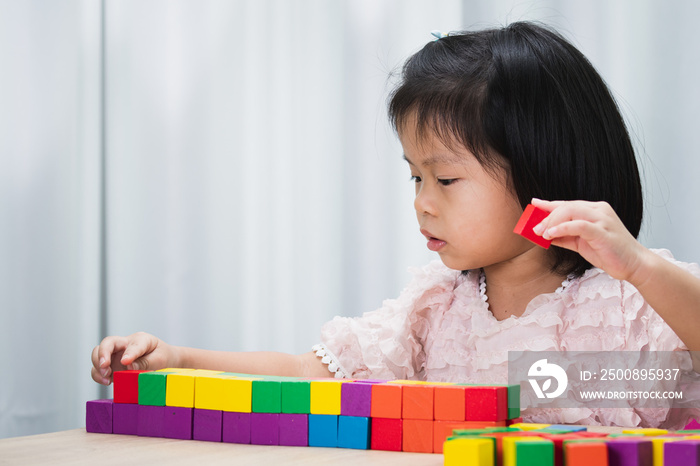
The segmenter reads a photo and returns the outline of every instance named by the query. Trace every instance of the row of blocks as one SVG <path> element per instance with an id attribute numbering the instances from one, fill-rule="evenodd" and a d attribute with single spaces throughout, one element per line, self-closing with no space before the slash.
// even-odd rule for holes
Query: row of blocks
<path id="1" fill-rule="evenodd" d="M 519 416 L 519 385 L 485 386 L 408 381 L 312 379 L 258 376 L 197 370 L 167 369 L 159 371 L 123 371 L 114 373 L 114 400 L 99 400 L 88 402 L 86 424 L 88 431 L 241 443 L 323 446 L 401 451 L 442 452 L 442 444 L 455 428 L 475 428 L 509 425 Z"/>
<path id="2" fill-rule="evenodd" d="M 671 432 L 661 429 L 624 429 L 622 434 L 611 434 L 587 432 L 584 427 L 551 426 L 534 424 L 518 424 L 510 427 L 462 430 L 456 430 L 444 443 L 444 466 L 453 466 L 467 464 L 477 466 L 665 466 L 700 466 L 700 431 L 690 430 Z"/>

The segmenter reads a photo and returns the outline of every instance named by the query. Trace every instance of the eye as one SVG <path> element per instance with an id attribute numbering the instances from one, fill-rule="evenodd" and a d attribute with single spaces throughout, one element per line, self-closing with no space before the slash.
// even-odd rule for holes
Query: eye
<path id="1" fill-rule="evenodd" d="M 444 186 L 448 186 L 454 183 L 458 179 L 438 179 L 437 181 Z"/>
<path id="2" fill-rule="evenodd" d="M 420 177 L 416 176 L 411 176 L 410 179 L 410 181 L 412 181 L 416 183 L 420 183 L 422 181 Z"/>

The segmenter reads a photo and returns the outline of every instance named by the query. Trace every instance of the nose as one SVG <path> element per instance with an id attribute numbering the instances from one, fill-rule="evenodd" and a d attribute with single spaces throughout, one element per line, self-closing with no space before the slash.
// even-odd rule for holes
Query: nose
<path id="1" fill-rule="evenodd" d="M 433 193 L 431 193 L 429 188 L 426 183 L 422 183 L 416 190 L 416 195 L 414 201 L 414 207 L 418 216 L 425 214 L 431 215 L 435 215 L 436 211 Z"/>

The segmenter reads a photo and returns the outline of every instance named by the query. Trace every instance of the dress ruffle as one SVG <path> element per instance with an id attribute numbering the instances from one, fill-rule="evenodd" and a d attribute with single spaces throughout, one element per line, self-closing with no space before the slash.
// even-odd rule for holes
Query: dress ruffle
<path id="1" fill-rule="evenodd" d="M 521 316 L 498 321 L 479 297 L 479 274 L 473 270 L 464 275 L 436 261 L 420 269 L 412 269 L 414 278 L 397 299 L 384 301 L 382 307 L 357 318 L 337 317 L 323 325 L 320 339 L 335 356 L 337 366 L 345 369 L 351 378 L 408 379 L 470 383 L 507 383 L 508 351 L 680 351 L 688 349 L 663 320 L 644 300 L 639 292 L 629 283 L 614 279 L 600 269 L 591 268 L 560 292 L 544 294 L 533 299 Z M 667 408 L 641 409 L 632 408 L 523 410 L 523 417 L 527 422 L 570 423 L 601 425 L 682 428 L 690 417 L 700 417 L 700 408 L 673 409 Z M 700 278 L 700 266 L 676 261 L 667 250 L 655 250 L 656 253 Z M 700 399 L 699 387 L 694 398 Z"/>

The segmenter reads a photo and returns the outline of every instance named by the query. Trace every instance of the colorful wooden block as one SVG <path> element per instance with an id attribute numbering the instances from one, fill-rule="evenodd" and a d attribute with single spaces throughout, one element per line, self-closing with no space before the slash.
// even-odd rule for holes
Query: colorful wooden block
<path id="1" fill-rule="evenodd" d="M 403 419 L 403 428 L 402 451 L 412 452 L 429 453 L 433 453 L 433 421 L 421 419 Z"/>
<path id="2" fill-rule="evenodd" d="M 184 440 L 191 440 L 193 436 L 193 408 L 172 407 L 166 406 L 163 411 L 163 437 Z"/>
<path id="3" fill-rule="evenodd" d="M 433 428 L 433 449 L 434 453 L 443 453 L 444 442 L 450 437 L 454 435 L 460 435 L 457 433 L 471 430 L 480 433 L 485 429 L 495 427 L 505 427 L 505 421 L 434 421 Z"/>
<path id="4" fill-rule="evenodd" d="M 371 393 L 371 417 L 375 418 L 402 419 L 402 385 L 388 384 L 372 384 Z"/>
<path id="5" fill-rule="evenodd" d="M 434 402 L 434 387 L 427 385 L 404 385 L 402 393 L 402 419 L 408 419 L 433 420 Z"/>
<path id="6" fill-rule="evenodd" d="M 361 449 L 369 449 L 370 445 L 370 417 L 346 416 L 340 415 L 338 421 L 338 447 L 342 448 Z"/>
<path id="7" fill-rule="evenodd" d="M 222 411 L 218 410 L 200 409 L 195 408 L 193 415 L 193 439 L 196 440 L 216 442 L 222 442 L 222 434 L 223 418 Z"/>
<path id="8" fill-rule="evenodd" d="M 503 439 L 503 466 L 554 466 L 554 447 L 552 441 L 533 437 L 507 437 Z"/>
<path id="9" fill-rule="evenodd" d="M 322 415 L 340 415 L 341 411 L 341 390 L 342 382 L 331 380 L 315 380 L 310 382 L 310 413 Z"/>
<path id="10" fill-rule="evenodd" d="M 434 388 L 434 419 L 437 421 L 465 421 L 466 402 L 465 387 L 461 386 L 439 386 Z"/>
<path id="11" fill-rule="evenodd" d="M 138 420 L 139 404 L 114 403 L 113 408 L 113 434 L 133 435 L 137 435 L 138 427 Z"/>
<path id="12" fill-rule="evenodd" d="M 251 444 L 262 445 L 279 445 L 279 413 L 261 413 L 253 412 L 251 415 L 251 435 L 250 433 Z"/>
<path id="13" fill-rule="evenodd" d="M 585 441 L 567 440 L 563 442 L 563 459 L 561 463 L 556 463 L 555 457 L 555 464 L 560 464 L 568 466 L 608 466 L 608 452 L 606 443 L 603 441 Z"/>
<path id="14" fill-rule="evenodd" d="M 289 414 L 281 413 L 279 420 L 279 444 L 285 446 L 308 446 L 308 414 Z"/>
<path id="15" fill-rule="evenodd" d="M 167 378 L 169 374 L 165 372 L 159 372 L 151 371 L 149 372 L 143 372 L 138 375 L 139 392 L 138 401 L 139 405 L 165 406 L 166 402 L 166 396 Z"/>
<path id="16" fill-rule="evenodd" d="M 495 466 L 495 452 L 492 440 L 472 437 L 467 437 L 463 438 L 455 438 L 444 443 L 444 466 L 461 466 L 466 465 Z"/>
<path id="17" fill-rule="evenodd" d="M 222 411 L 226 408 L 227 411 L 240 411 L 244 413 L 245 409 L 237 409 L 248 407 L 248 398 L 243 394 L 237 396 L 235 387 L 238 387 L 244 392 L 251 382 L 240 380 L 233 376 L 223 375 L 219 373 L 196 375 L 195 382 L 195 390 L 194 407 L 197 409 L 202 409 L 218 411 Z"/>
<path id="18" fill-rule="evenodd" d="M 171 373 L 167 374 L 166 387 L 166 391 L 165 406 L 188 408 L 194 408 L 195 379 L 194 375 L 184 372 L 182 373 Z"/>
<path id="19" fill-rule="evenodd" d="M 164 416 L 165 408 L 164 406 L 142 405 L 138 405 L 137 434 L 139 436 L 154 437 L 163 437 L 164 429 Z"/>
<path id="20" fill-rule="evenodd" d="M 114 403 L 123 403 L 138 404 L 139 391 L 138 382 L 139 374 L 147 371 L 116 371 L 113 375 L 113 395 Z"/>
<path id="21" fill-rule="evenodd" d="M 609 466 L 651 466 L 653 454 L 652 442 L 645 438 L 629 437 L 627 438 L 619 437 L 614 440 L 607 442 Z"/>
<path id="22" fill-rule="evenodd" d="M 227 443 L 250 444 L 251 442 L 251 412 L 231 412 L 223 411 L 222 418 L 222 441 Z"/>
<path id="23" fill-rule="evenodd" d="M 540 236 L 534 233 L 533 228 L 536 226 L 549 215 L 549 212 L 536 207 L 529 203 L 524 210 L 514 229 L 514 233 L 518 234 L 540 246 L 546 249 L 548 249 L 551 244 L 551 240 L 547 240 Z"/>
<path id="24" fill-rule="evenodd" d="M 309 446 L 320 447 L 338 447 L 338 415 L 309 414 L 308 419 L 308 442 Z M 313 390 L 313 382 L 312 384 L 312 392 Z M 313 401 L 313 393 L 312 395 L 312 403 Z"/>
<path id="25" fill-rule="evenodd" d="M 403 419 L 387 418 L 371 417 L 371 449 L 375 450 L 402 451 Z"/>
<path id="26" fill-rule="evenodd" d="M 252 382 L 252 412 L 261 413 L 281 413 L 281 382 L 277 380 L 256 380 Z"/>
<path id="27" fill-rule="evenodd" d="M 220 383 L 220 389 L 222 393 L 221 408 L 223 411 L 234 412 L 252 412 L 253 384 L 254 380 L 225 376 Z"/>
<path id="28" fill-rule="evenodd" d="M 102 399 L 100 400 L 88 401 L 86 405 L 86 431 L 96 433 L 113 433 L 113 400 Z"/>
<path id="29" fill-rule="evenodd" d="M 641 434 L 645 436 L 656 436 L 668 434 L 668 430 L 664 429 L 652 428 L 635 428 L 633 429 L 623 429 L 621 433 L 630 434 Z"/>
<path id="30" fill-rule="evenodd" d="M 341 387 L 341 415 L 346 416 L 370 417 L 371 413 L 371 404 L 372 384 L 368 383 L 343 383 Z"/>
<path id="31" fill-rule="evenodd" d="M 298 414 L 310 414 L 310 381 L 294 380 L 291 381 L 283 381 L 281 385 L 281 413 Z"/>
<path id="32" fill-rule="evenodd" d="M 485 387 L 470 386 L 465 387 L 466 395 L 466 400 L 465 421 L 498 421 L 505 420 L 508 415 L 507 398 L 508 392 L 506 387 Z"/>
<path id="33" fill-rule="evenodd" d="M 700 466 L 700 440 L 678 440 L 680 441 L 669 442 L 664 445 L 664 466 L 678 465 L 691 466 Z"/>

